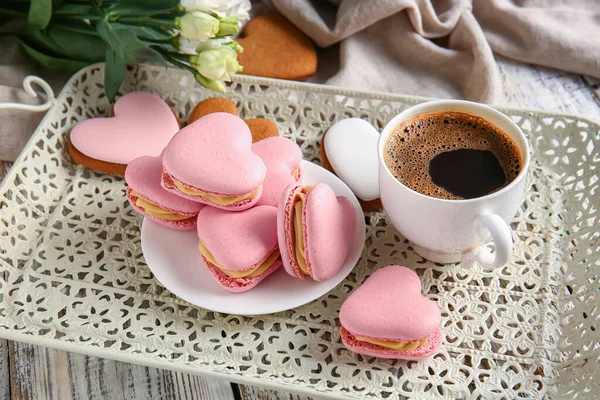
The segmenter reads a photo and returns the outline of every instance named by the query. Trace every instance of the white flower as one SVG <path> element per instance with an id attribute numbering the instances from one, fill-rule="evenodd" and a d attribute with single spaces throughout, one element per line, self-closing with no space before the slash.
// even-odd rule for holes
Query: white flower
<path id="1" fill-rule="evenodd" d="M 235 4 L 225 12 L 227 16 L 236 18 L 241 21 L 249 20 L 249 12 L 251 8 L 251 4 L 249 0 L 239 0 L 234 2 Z"/>
<path id="2" fill-rule="evenodd" d="M 190 57 L 190 62 L 200 75 L 211 80 L 222 81 L 230 81 L 233 74 L 242 70 L 242 68 L 237 61 L 237 54 L 235 50 L 227 46 L 223 46 L 218 48 L 210 48 L 202 51 L 195 56 Z"/>
<path id="3" fill-rule="evenodd" d="M 215 36 L 219 30 L 220 23 L 218 19 L 203 12 L 193 11 L 176 19 L 176 24 L 182 36 L 187 39 L 199 41 L 203 41 Z"/>
<path id="4" fill-rule="evenodd" d="M 178 49 L 181 54 L 197 55 L 197 51 L 196 49 L 200 44 L 213 40 L 211 39 L 203 42 L 199 41 L 193 40 L 188 39 L 178 35 L 175 39 L 176 39 L 175 45 Z"/>
<path id="5" fill-rule="evenodd" d="M 241 20 L 245 20 L 249 18 L 249 13 L 251 6 L 250 0 L 181 0 L 180 3 L 187 11 L 199 11 L 216 14 L 220 17 L 228 16 L 237 18 Z"/>
<path id="6" fill-rule="evenodd" d="M 228 91 L 225 85 L 222 81 L 218 81 L 206 78 L 197 72 L 195 75 L 195 79 L 205 87 L 212 90 L 224 93 Z"/>
<path id="7" fill-rule="evenodd" d="M 179 36 L 175 38 L 175 45 L 179 50 L 180 53 L 183 54 L 195 55 L 200 52 L 204 50 L 209 49 L 219 48 L 225 46 L 233 49 L 237 52 L 241 52 L 243 50 L 239 44 L 230 38 L 217 38 L 209 39 L 205 41 L 200 41 L 190 40 Z"/>

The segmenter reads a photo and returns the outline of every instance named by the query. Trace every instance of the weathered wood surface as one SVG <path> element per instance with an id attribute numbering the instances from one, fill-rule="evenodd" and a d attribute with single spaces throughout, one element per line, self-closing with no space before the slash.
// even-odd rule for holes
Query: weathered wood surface
<path id="1" fill-rule="evenodd" d="M 10 369 L 10 386 L 11 399 L 85 400 L 124 399 L 147 399 L 164 400 L 187 399 L 202 399 L 229 400 L 233 399 L 233 391 L 231 385 L 227 382 L 187 374 L 117 362 L 99 358 L 80 355 L 17 342 L 9 342 L 8 357 Z"/>
<path id="2" fill-rule="evenodd" d="M 196 399 L 233 400 L 234 396 L 231 386 L 227 383 L 185 374 L 127 364 L 24 344 L 0 340 L 0 400 L 17 399 L 119 399 L 141 398 L 160 399 Z M 499 63 L 504 85 L 506 102 L 502 105 L 578 114 L 600 122 L 600 80 L 571 74 L 561 71 L 525 65 L 500 58 Z M 307 396 L 296 395 L 248 386 L 239 385 L 239 393 L 242 400 L 309 400 Z M 0 179 L 2 179 L 10 163 L 0 163 Z"/>
<path id="3" fill-rule="evenodd" d="M 294 394 L 288 393 L 272 390 L 255 387 L 253 386 L 239 385 L 240 389 L 240 393 L 241 399 L 248 400 L 317 400 L 317 398 L 313 398 L 303 395 Z"/>
<path id="4" fill-rule="evenodd" d="M 8 358 L 8 341 L 0 339 L 0 400 L 8 400 L 10 397 L 10 389 L 9 385 L 10 379 L 9 367 Z"/>
<path id="5" fill-rule="evenodd" d="M 599 78 L 585 77 L 584 78 L 591 88 L 595 93 L 596 97 L 596 101 L 599 106 L 600 106 L 600 80 Z"/>

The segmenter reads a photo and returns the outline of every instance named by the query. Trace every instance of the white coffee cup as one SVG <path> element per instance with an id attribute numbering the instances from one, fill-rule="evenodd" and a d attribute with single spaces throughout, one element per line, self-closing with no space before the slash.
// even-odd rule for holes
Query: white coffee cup
<path id="1" fill-rule="evenodd" d="M 382 132 L 378 143 L 379 173 L 379 187 L 381 198 L 385 211 L 393 224 L 400 233 L 411 242 L 415 251 L 426 259 L 440 263 L 454 263 L 460 261 L 466 268 L 476 261 L 485 268 L 499 267 L 507 263 L 512 257 L 513 243 L 509 224 L 522 202 L 526 183 L 526 176 L 530 161 L 530 151 L 526 137 L 519 127 L 507 116 L 488 106 L 473 102 L 452 100 L 440 100 L 419 104 L 404 111 L 389 121 Z M 386 165 L 383 156 L 387 139 L 397 126 L 403 122 L 411 119 L 417 115 L 445 111 L 458 111 L 478 116 L 494 124 L 511 137 L 520 149 L 523 159 L 522 170 L 510 184 L 498 191 L 478 198 L 459 200 L 450 200 L 431 197 L 417 192 L 407 187 L 394 177 Z M 495 243 L 495 252 L 491 253 L 482 246 L 492 239 Z"/>

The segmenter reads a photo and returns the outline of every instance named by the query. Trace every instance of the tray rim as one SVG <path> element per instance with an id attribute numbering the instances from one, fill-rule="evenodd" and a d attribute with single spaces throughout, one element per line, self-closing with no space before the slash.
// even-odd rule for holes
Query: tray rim
<path id="1" fill-rule="evenodd" d="M 3 328 L 0 328 L 0 339 L 11 340 L 91 356 L 150 367 L 159 368 L 232 382 L 256 386 L 310 396 L 336 399 L 357 398 L 353 396 L 347 396 L 342 392 L 323 391 L 314 388 L 288 384 L 281 382 L 275 377 L 248 377 L 244 375 L 216 371 L 206 366 L 191 366 L 163 359 L 157 359 L 139 354 L 118 351 L 85 344 L 78 344 L 58 339 L 32 335 Z M 342 94 L 356 97 L 361 95 L 374 99 L 399 100 L 414 104 L 437 99 L 437 98 L 346 88 L 338 86 L 284 80 L 244 75 L 235 75 L 232 81 L 254 84 L 307 91 L 319 93 Z M 4 192 L 5 188 L 14 177 L 19 165 L 26 155 L 26 151 L 37 139 L 46 123 L 67 94 L 73 88 L 72 83 L 82 75 L 96 68 L 103 68 L 104 63 L 94 63 L 79 70 L 71 76 L 56 98 L 56 102 L 47 112 L 0 183 L 0 193 Z M 595 128 L 600 135 L 600 122 L 578 114 L 548 111 L 516 107 L 488 104 L 501 112 L 504 110 L 541 116 L 554 117 L 558 116 L 585 121 Z M 145 69 L 166 70 L 165 68 L 152 65 L 144 65 Z M 548 377 L 549 385 L 558 379 L 554 377 Z"/>
<path id="2" fill-rule="evenodd" d="M 442 98 L 410 95 L 395 93 L 346 88 L 339 86 L 296 81 L 291 81 L 279 79 L 239 74 L 237 74 L 232 77 L 233 82 L 255 83 L 269 85 L 273 85 L 283 88 L 306 88 L 313 92 L 325 93 L 326 92 L 350 95 L 364 95 L 372 98 L 401 99 L 415 100 L 418 102 L 423 102 L 441 99 Z M 46 113 L 28 140 L 3 179 L 0 183 L 0 192 L 2 191 L 9 177 L 12 177 L 17 165 L 21 163 L 22 159 L 25 155 L 25 151 L 33 141 L 46 121 L 70 88 L 73 81 L 77 79 L 80 75 L 98 67 L 103 67 L 105 63 L 94 63 L 82 68 L 73 74 L 65 84 L 56 98 L 56 102 Z M 582 120 L 596 126 L 600 132 L 600 122 L 579 114 L 559 112 L 553 112 L 545 110 L 507 106 L 488 103 L 480 103 L 488 105 L 502 112 L 502 110 L 509 110 L 519 112 L 527 112 L 531 114 L 539 114 L 549 116 L 560 116 Z M 144 64 L 144 68 L 149 68 L 162 70 L 166 70 L 166 68 L 148 64 Z"/>

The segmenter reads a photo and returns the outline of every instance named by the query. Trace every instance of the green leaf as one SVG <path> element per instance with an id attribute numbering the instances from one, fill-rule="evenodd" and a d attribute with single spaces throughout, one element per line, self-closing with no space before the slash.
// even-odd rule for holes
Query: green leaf
<path id="1" fill-rule="evenodd" d="M 46 28 L 49 23 L 52 16 L 52 0 L 31 0 L 28 15 L 28 23 L 31 27 L 42 29 Z"/>
<path id="2" fill-rule="evenodd" d="M 86 32 L 87 26 L 74 24 L 70 25 L 60 25 L 52 22 L 46 30 L 28 30 L 27 35 L 29 42 L 39 49 L 52 56 L 89 62 L 96 62 L 103 61 L 105 56 L 106 42 L 93 30 Z"/>
<path id="3" fill-rule="evenodd" d="M 93 7 L 92 5 L 80 4 L 63 4 L 63 5 L 54 7 L 53 16 L 80 16 L 83 20 L 83 16 L 87 16 L 91 15 Z"/>
<path id="4" fill-rule="evenodd" d="M 168 64 L 158 52 L 144 44 L 136 35 L 130 26 L 117 23 L 111 23 L 105 19 L 101 19 L 96 26 L 97 30 L 100 35 L 109 45 L 115 52 L 121 58 L 127 63 L 152 63 L 166 66 Z"/>
<path id="5" fill-rule="evenodd" d="M 75 72 L 90 64 L 82 61 L 59 58 L 48 55 L 41 52 L 28 45 L 22 40 L 18 40 L 30 57 L 31 57 L 41 66 L 46 69 L 54 71 L 58 71 Z"/>
<path id="6" fill-rule="evenodd" d="M 105 72 L 104 79 L 105 93 L 109 101 L 113 103 L 116 95 L 123 82 L 126 68 L 125 60 L 117 54 L 112 48 L 107 48 L 106 53 Z"/>
<path id="7" fill-rule="evenodd" d="M 157 30 L 153 28 L 145 26 L 129 26 L 129 29 L 135 33 L 138 38 L 142 40 L 169 41 L 171 40 L 173 36 L 171 33 Z"/>
<path id="8" fill-rule="evenodd" d="M 123 16 L 131 16 L 138 17 L 151 16 L 173 12 L 178 10 L 179 0 L 123 0 L 108 7 L 107 12 L 112 16 L 120 17 Z"/>

